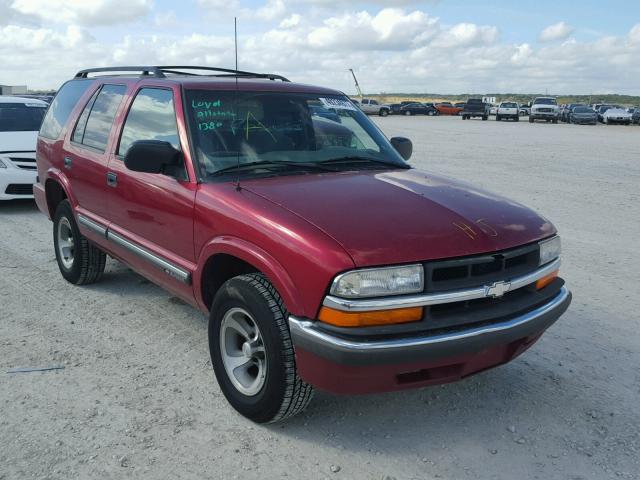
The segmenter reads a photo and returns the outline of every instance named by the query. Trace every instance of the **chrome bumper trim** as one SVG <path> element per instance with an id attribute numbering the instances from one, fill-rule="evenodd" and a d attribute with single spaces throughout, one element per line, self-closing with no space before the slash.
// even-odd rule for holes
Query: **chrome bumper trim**
<path id="1" fill-rule="evenodd" d="M 419 294 L 371 299 L 347 299 L 329 295 L 324 298 L 323 305 L 337 310 L 350 312 L 373 311 L 417 307 L 465 301 L 489 297 L 491 285 L 487 285 L 475 288 L 428 294 Z M 560 257 L 531 273 L 505 281 L 503 292 L 512 291 L 526 286 L 559 269 L 561 262 Z"/>
<path id="2" fill-rule="evenodd" d="M 507 321 L 486 326 L 466 329 L 466 330 L 436 335 L 377 341 L 358 341 L 348 340 L 334 336 L 316 328 L 316 322 L 303 319 L 293 316 L 289 316 L 289 326 L 293 337 L 303 337 L 316 344 L 322 345 L 345 351 L 357 351 L 368 352 L 392 350 L 399 350 L 416 347 L 423 347 L 450 342 L 454 342 L 484 335 L 505 332 L 531 322 L 551 313 L 565 303 L 571 295 L 567 287 L 562 287 L 559 293 L 548 303 L 536 309 Z"/>

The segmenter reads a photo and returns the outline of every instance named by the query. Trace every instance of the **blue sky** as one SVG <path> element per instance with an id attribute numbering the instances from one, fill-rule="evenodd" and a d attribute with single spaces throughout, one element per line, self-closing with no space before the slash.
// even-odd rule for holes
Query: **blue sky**
<path id="1" fill-rule="evenodd" d="M 233 65 L 233 16 L 239 19 L 241 68 L 281 73 L 295 80 L 326 85 L 352 93 L 353 87 L 347 70 L 354 67 L 366 92 L 482 93 L 486 92 L 623 93 L 640 95 L 640 1 L 498 1 L 410 0 L 354 2 L 335 0 L 185 0 L 179 3 L 166 0 L 0 0 L 0 56 L 4 61 L 0 84 L 28 84 L 34 88 L 55 88 L 77 70 L 89 66 L 144 63 L 206 64 L 228 67 Z"/>

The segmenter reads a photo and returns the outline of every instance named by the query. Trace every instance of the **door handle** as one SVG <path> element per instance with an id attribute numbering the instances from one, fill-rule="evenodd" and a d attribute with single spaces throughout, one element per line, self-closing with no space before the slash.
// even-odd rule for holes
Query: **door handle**
<path id="1" fill-rule="evenodd" d="M 67 156 L 65 157 L 64 158 L 64 166 L 66 169 L 70 169 L 72 165 L 72 158 L 71 158 Z"/>
<path id="2" fill-rule="evenodd" d="M 117 185 L 117 174 L 112 172 L 107 172 L 106 177 L 107 175 L 107 185 L 112 187 L 116 187 Z"/>

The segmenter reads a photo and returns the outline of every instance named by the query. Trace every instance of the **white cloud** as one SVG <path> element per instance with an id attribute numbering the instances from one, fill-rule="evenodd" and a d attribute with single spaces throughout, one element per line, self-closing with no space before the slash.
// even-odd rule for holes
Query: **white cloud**
<path id="1" fill-rule="evenodd" d="M 563 21 L 549 26 L 542 30 L 539 36 L 539 40 L 542 42 L 547 42 L 561 40 L 565 39 L 574 32 L 574 28 Z"/>
<path id="2" fill-rule="evenodd" d="M 426 40 L 429 32 L 434 32 L 438 29 L 437 20 L 427 16 L 424 12 L 417 11 L 407 14 L 403 11 L 398 9 L 383 9 L 374 16 L 365 11 L 354 13 L 348 13 L 324 20 L 323 25 L 311 30 L 307 37 L 310 46 L 321 49 L 338 48 L 343 48 L 351 50 L 395 50 L 408 49 Z"/>
<path id="3" fill-rule="evenodd" d="M 111 25 L 133 21 L 148 14 L 152 8 L 152 0 L 13 0 L 12 9 L 19 13 L 40 18 L 44 22 L 55 22 L 87 26 L 106 25 Z"/>
<path id="4" fill-rule="evenodd" d="M 282 20 L 279 25 L 279 28 L 286 29 L 298 26 L 300 23 L 302 18 L 301 15 L 297 14 L 292 14 L 292 15 Z"/>
<path id="5" fill-rule="evenodd" d="M 154 18 L 154 24 L 158 27 L 164 28 L 177 26 L 179 23 L 178 18 L 176 14 L 173 10 L 169 10 L 169 11 L 157 13 Z"/>

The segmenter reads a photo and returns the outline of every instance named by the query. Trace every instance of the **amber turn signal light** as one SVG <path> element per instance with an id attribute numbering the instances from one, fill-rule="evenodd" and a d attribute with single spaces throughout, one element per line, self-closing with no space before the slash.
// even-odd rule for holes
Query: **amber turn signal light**
<path id="1" fill-rule="evenodd" d="M 536 281 L 536 290 L 540 290 L 544 288 L 548 285 L 554 280 L 558 277 L 559 271 L 557 270 L 547 275 Z"/>
<path id="2" fill-rule="evenodd" d="M 423 307 L 417 307 L 375 311 L 357 312 L 345 312 L 326 307 L 322 307 L 319 314 L 319 320 L 329 324 L 341 327 L 359 327 L 394 324 L 407 323 L 421 320 L 423 313 Z"/>

